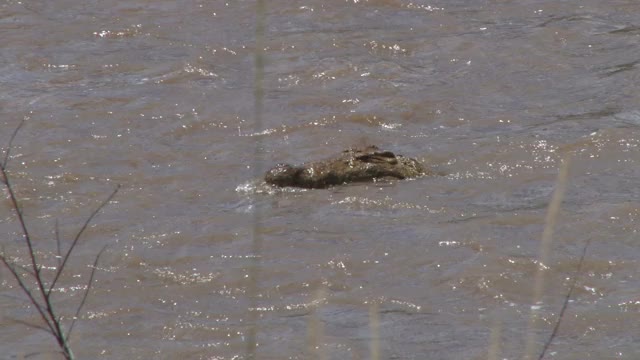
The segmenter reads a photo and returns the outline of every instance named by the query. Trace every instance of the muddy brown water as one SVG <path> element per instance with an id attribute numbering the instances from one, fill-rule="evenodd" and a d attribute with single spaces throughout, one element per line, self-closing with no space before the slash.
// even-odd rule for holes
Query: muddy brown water
<path id="1" fill-rule="evenodd" d="M 0 140 L 3 147 L 19 120 L 28 118 L 17 136 L 9 167 L 47 276 L 55 266 L 55 220 L 67 244 L 92 210 L 120 183 L 123 189 L 86 232 L 55 295 L 58 312 L 67 324 L 82 296 L 95 254 L 108 243 L 89 297 L 70 341 L 78 359 L 247 359 L 247 345 L 255 329 L 260 359 L 370 359 L 372 343 L 384 359 L 487 359 L 494 349 L 501 359 L 521 359 L 532 305 L 536 305 L 534 340 L 539 349 L 549 335 L 573 278 L 584 246 L 590 244 L 572 298 L 548 356 L 554 359 L 640 359 L 639 201 L 640 197 L 640 72 L 640 3 L 634 0 L 500 1 L 311 0 L 266 2 L 264 104 L 261 127 L 254 124 L 255 3 L 251 1 L 5 1 L 0 4 Z M 352 145 L 374 144 L 416 158 L 446 174 L 438 177 L 345 186 L 324 190 L 269 191 L 254 177 L 276 163 L 322 159 Z M 4 268 L 0 272 L 0 359 L 54 358 L 55 344 L 46 333 L 15 321 L 40 321 Z M 570 176 L 545 273 L 543 302 L 531 304 L 539 246 L 561 159 L 571 157 Z M 0 208 L 1 246 L 20 264 L 28 260 L 8 200 Z"/>

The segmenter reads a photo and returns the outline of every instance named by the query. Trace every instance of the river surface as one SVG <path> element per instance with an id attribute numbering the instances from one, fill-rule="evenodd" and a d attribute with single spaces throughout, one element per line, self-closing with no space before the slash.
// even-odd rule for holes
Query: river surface
<path id="1" fill-rule="evenodd" d="M 550 335 L 571 286 L 576 285 L 546 359 L 640 359 L 640 51 L 640 2 L 636 0 L 348 0 L 265 0 L 263 40 L 257 45 L 255 1 L 155 1 L 1 0 L 0 5 L 0 146 L 5 147 L 19 122 L 26 119 L 14 142 L 8 166 L 45 278 L 51 279 L 57 266 L 55 224 L 65 250 L 90 214 L 121 184 L 114 200 L 101 210 L 83 234 L 51 298 L 67 328 L 83 296 L 95 257 L 105 245 L 90 293 L 71 334 L 71 345 L 78 359 L 251 359 L 334 359 L 522 359 L 529 338 L 536 358 Z M 261 174 L 274 164 L 324 159 L 346 148 L 372 144 L 418 159 L 442 174 L 434 177 L 343 186 L 321 190 L 273 190 L 260 182 Z M 5 267 L 0 272 L 0 359 L 57 359 L 55 342 L 48 333 L 22 323 L 42 324 L 39 317 Z M 5 187 L 0 212 L 0 245 L 15 264 L 31 264 Z M 556 188 L 566 186 L 545 262 L 539 260 L 549 204 Z M 263 106 L 256 117 L 255 104 L 256 47 L 264 48 Z M 568 181 L 557 183 L 562 162 L 568 162 Z M 533 287 L 541 273 L 545 282 L 538 302 Z"/>

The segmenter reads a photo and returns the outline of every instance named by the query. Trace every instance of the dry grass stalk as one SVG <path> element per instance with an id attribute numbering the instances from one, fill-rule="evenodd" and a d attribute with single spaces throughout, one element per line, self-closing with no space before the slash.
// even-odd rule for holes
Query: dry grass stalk
<path id="1" fill-rule="evenodd" d="M 371 339 L 370 344 L 370 359 L 375 360 L 380 360 L 380 328 L 379 305 L 376 301 L 372 301 L 369 308 L 369 317 L 370 335 Z"/>
<path id="2" fill-rule="evenodd" d="M 310 315 L 308 327 L 308 337 L 307 341 L 308 347 L 308 354 L 313 358 L 320 360 L 326 360 L 327 358 L 324 346 L 324 327 L 318 315 L 318 310 L 326 297 L 326 288 L 322 284 L 317 290 L 314 297 L 312 311 Z"/>
<path id="3" fill-rule="evenodd" d="M 258 194 L 254 194 L 253 204 L 252 245 L 252 263 L 249 270 L 249 281 L 247 294 L 250 302 L 249 316 L 248 320 L 249 326 L 246 343 L 246 353 L 247 359 L 252 360 L 257 358 L 257 352 L 258 342 L 257 338 L 259 314 L 257 310 L 259 282 L 258 275 L 260 273 L 262 250 L 262 236 L 260 231 L 261 221 L 261 213 L 258 201 L 254 198 Z M 264 43 L 266 4 L 264 0 L 257 0 L 256 5 L 256 9 L 254 63 L 254 133 L 261 133 L 263 126 L 262 120 L 264 89 Z M 261 175 L 262 162 L 261 161 L 262 145 L 260 136 L 255 136 L 254 159 L 253 167 L 254 177 L 256 178 Z"/>
<path id="4" fill-rule="evenodd" d="M 536 338 L 535 334 L 536 330 L 535 323 L 541 303 L 542 295 L 544 290 L 545 272 L 549 262 L 549 256 L 553 237 L 553 233 L 560 211 L 561 205 L 566 189 L 569 170 L 570 159 L 567 157 L 561 162 L 554 192 L 548 208 L 539 251 L 538 265 L 534 281 L 534 288 L 531 311 L 528 323 L 526 338 L 525 349 L 523 359 L 530 360 L 534 358 Z"/>
<path id="5" fill-rule="evenodd" d="M 500 353 L 500 341 L 502 330 L 502 323 L 499 317 L 495 315 L 491 330 L 490 342 L 489 347 L 487 358 L 489 360 L 498 360 Z"/>

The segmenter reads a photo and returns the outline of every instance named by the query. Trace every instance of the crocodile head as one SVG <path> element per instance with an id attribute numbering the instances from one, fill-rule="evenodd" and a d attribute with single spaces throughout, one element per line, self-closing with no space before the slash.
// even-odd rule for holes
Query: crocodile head
<path id="1" fill-rule="evenodd" d="M 282 187 L 290 186 L 294 186 L 298 184 L 300 176 L 304 170 L 302 167 L 295 167 L 291 165 L 287 164 L 279 164 L 267 172 L 265 176 L 265 180 L 267 183 Z"/>

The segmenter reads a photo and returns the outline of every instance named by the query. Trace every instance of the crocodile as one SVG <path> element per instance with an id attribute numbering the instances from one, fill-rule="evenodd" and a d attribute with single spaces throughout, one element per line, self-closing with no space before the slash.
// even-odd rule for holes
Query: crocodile
<path id="1" fill-rule="evenodd" d="M 345 150 L 335 157 L 320 161 L 307 163 L 297 166 L 286 164 L 279 164 L 265 173 L 265 183 L 280 187 L 323 188 L 350 183 L 371 181 L 384 178 L 407 179 L 431 174 L 431 172 L 415 159 L 395 154 L 390 151 L 380 149 L 376 146 L 371 145 L 363 148 L 352 148 Z"/>

